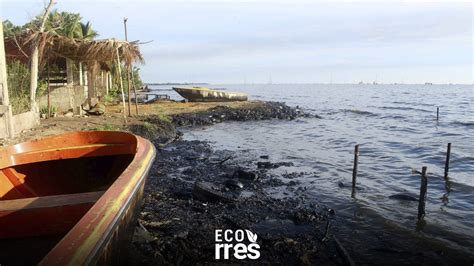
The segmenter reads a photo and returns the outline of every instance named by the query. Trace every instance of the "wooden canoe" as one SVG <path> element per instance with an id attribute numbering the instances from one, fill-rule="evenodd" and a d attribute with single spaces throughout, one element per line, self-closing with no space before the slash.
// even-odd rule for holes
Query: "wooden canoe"
<path id="1" fill-rule="evenodd" d="M 216 90 L 207 88 L 199 87 L 188 88 L 182 87 L 173 87 L 173 91 L 174 90 L 184 98 L 192 102 L 215 102 L 238 101 L 247 101 L 248 95 L 244 93 L 236 92 L 232 92 L 220 90 Z"/>
<path id="2" fill-rule="evenodd" d="M 105 131 L 93 131 L 89 132 L 72 132 L 60 135 L 14 145 L 0 151 L 0 261 L 1 265 L 16 264 L 68 265 L 101 264 L 123 264 L 125 259 L 122 255 L 127 254 L 127 245 L 131 242 L 147 175 L 155 156 L 154 146 L 147 140 L 129 133 Z"/>

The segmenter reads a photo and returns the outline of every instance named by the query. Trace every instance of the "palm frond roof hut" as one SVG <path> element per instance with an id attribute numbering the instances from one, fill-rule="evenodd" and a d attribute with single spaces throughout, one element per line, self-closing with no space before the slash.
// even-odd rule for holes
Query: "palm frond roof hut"
<path id="1" fill-rule="evenodd" d="M 28 58 L 28 54 L 31 49 L 30 47 L 37 41 L 39 42 L 40 58 L 44 59 L 49 58 L 60 57 L 70 59 L 78 62 L 91 63 L 89 62 L 106 63 L 114 62 L 119 58 L 127 65 L 134 63 L 144 63 L 144 58 L 140 51 L 138 41 L 129 42 L 115 39 L 92 40 L 84 39 L 77 39 L 56 35 L 49 32 L 39 32 L 27 31 L 20 35 L 5 39 L 6 47 L 6 53 L 7 57 L 13 57 L 24 61 Z"/>
<path id="2" fill-rule="evenodd" d="M 44 66 L 53 64 L 63 69 L 59 74 L 56 74 L 54 78 L 47 76 L 53 87 L 70 86 L 68 87 L 88 86 L 81 91 L 85 91 L 85 98 L 88 98 L 90 104 L 92 98 L 97 98 L 106 95 L 112 86 L 112 78 L 113 74 L 111 70 L 116 66 L 119 61 L 127 67 L 135 63 L 144 64 L 144 59 L 139 47 L 139 41 L 133 41 L 129 42 L 115 39 L 92 40 L 72 38 L 58 35 L 51 32 L 40 32 L 28 30 L 18 35 L 5 39 L 5 47 L 7 59 L 18 60 L 26 64 L 29 62 L 29 56 L 33 46 L 37 41 L 39 48 L 40 65 L 44 70 Z M 119 73 L 115 73 L 115 77 L 119 78 Z"/>

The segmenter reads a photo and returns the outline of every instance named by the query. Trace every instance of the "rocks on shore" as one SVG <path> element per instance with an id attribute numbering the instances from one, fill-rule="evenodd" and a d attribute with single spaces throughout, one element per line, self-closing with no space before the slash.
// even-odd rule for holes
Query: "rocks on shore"
<path id="1" fill-rule="evenodd" d="M 218 106 L 210 109 L 204 112 L 194 113 L 187 113 L 174 115 L 172 118 L 173 123 L 177 126 L 195 126 L 210 125 L 226 121 L 242 121 L 257 120 L 280 119 L 291 120 L 300 117 L 318 117 L 316 116 L 305 113 L 299 109 L 287 106 L 285 103 L 275 102 L 262 102 L 260 106 L 249 108 L 231 108 L 227 106 Z"/>
<path id="2" fill-rule="evenodd" d="M 280 179 L 269 176 L 268 169 L 258 169 L 255 164 L 256 158 L 248 158 L 244 161 L 240 160 L 227 160 L 224 164 L 217 163 L 229 157 L 237 158 L 238 156 L 228 151 L 215 151 L 205 142 L 179 140 L 158 151 L 157 162 L 152 168 L 146 185 L 144 205 L 139 219 L 150 235 L 146 241 L 135 241 L 134 245 L 139 264 L 175 264 L 180 261 L 186 264 L 214 264 L 215 229 L 249 229 L 258 234 L 258 242 L 262 247 L 261 257 L 255 262 L 259 264 L 273 264 L 278 263 L 287 265 L 304 264 L 342 264 L 343 260 L 339 256 L 331 240 L 322 241 L 329 233 L 325 228 L 328 221 L 335 213 L 329 208 L 308 203 L 303 190 L 295 189 L 296 184 L 287 184 L 283 182 L 274 182 Z M 285 192 L 291 187 L 292 196 L 284 197 L 273 197 L 266 189 Z M 225 262 L 234 264 L 242 262 L 232 258 Z M 185 159 L 202 157 L 208 160 Z"/>
<path id="3" fill-rule="evenodd" d="M 217 201 L 226 202 L 231 202 L 237 200 L 237 196 L 230 193 L 225 192 L 222 187 L 210 182 L 204 182 L 200 181 L 195 183 L 193 193 L 194 198 L 199 200 L 203 202 L 219 202 Z"/>
<path id="4" fill-rule="evenodd" d="M 233 175 L 234 178 L 237 178 L 247 180 L 254 181 L 258 179 L 258 174 L 255 172 L 242 170 L 240 169 L 236 171 L 235 171 Z"/>
<path id="5" fill-rule="evenodd" d="M 256 163 L 258 168 L 271 169 L 278 168 L 284 166 L 291 166 L 295 165 L 291 162 L 279 162 L 277 163 L 265 162 L 260 161 Z"/>

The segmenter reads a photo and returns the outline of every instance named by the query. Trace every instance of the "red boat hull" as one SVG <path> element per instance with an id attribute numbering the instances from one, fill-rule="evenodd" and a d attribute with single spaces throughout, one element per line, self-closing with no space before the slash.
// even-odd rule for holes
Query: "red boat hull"
<path id="1" fill-rule="evenodd" d="M 28 244 L 46 239 L 49 247 L 37 254 L 34 246 L 30 247 L 33 259 L 24 261 L 46 265 L 56 264 L 111 264 L 122 263 L 133 233 L 147 175 L 155 156 L 154 147 L 149 141 L 131 134 L 120 132 L 73 132 L 36 141 L 18 144 L 0 151 L 0 228 L 9 228 L 0 232 L 0 248 L 14 249 L 16 243 Z M 9 261 L 9 252 L 6 257 L 0 257 Z M 28 253 L 28 246 L 21 251 Z"/>

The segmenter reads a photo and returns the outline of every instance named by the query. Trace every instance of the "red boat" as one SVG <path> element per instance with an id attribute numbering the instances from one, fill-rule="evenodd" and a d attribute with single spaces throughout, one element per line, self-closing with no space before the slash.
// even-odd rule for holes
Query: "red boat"
<path id="1" fill-rule="evenodd" d="M 141 201 L 146 178 L 155 156 L 154 146 L 147 140 L 129 133 L 105 131 L 92 131 L 90 132 L 73 132 L 10 146 L 0 151 L 0 261 L 1 265 L 16 264 L 70 265 L 97 264 L 123 264 L 127 250 L 132 238 Z"/>

